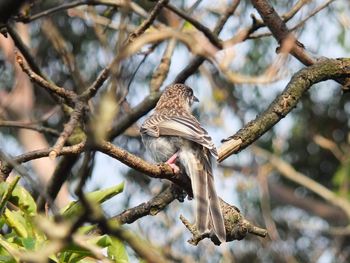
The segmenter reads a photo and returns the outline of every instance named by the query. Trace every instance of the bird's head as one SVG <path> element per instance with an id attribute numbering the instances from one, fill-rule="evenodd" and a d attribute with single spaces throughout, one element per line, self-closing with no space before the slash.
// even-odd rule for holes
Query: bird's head
<path id="1" fill-rule="evenodd" d="M 183 84 L 174 84 L 167 87 L 161 97 L 157 105 L 157 109 L 164 108 L 182 108 L 186 110 L 190 111 L 190 108 L 194 102 L 199 102 L 198 97 L 194 96 L 192 88 L 189 87 Z"/>

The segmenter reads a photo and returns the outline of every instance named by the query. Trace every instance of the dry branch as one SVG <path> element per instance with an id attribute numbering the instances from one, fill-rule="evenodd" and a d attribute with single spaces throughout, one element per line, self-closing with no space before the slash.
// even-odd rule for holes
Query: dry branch
<path id="1" fill-rule="evenodd" d="M 313 84 L 330 79 L 346 78 L 350 76 L 350 59 L 328 59 L 301 70 L 294 75 L 284 90 L 269 106 L 269 107 L 254 120 L 250 122 L 233 135 L 223 140 L 224 143 L 219 150 L 219 157 L 218 161 L 221 162 L 232 154 L 237 153 L 245 148 L 259 138 L 272 127 L 289 113 L 297 104 L 303 95 Z"/>

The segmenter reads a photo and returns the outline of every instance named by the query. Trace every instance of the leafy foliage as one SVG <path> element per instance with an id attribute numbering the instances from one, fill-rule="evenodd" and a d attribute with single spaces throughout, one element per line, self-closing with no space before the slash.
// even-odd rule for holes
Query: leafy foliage
<path id="1" fill-rule="evenodd" d="M 68 230 L 69 226 L 62 227 L 55 223 L 54 217 L 47 218 L 37 213 L 37 209 L 36 204 L 30 193 L 23 187 L 18 185 L 19 177 L 17 177 L 11 182 L 1 182 L 0 187 L 1 204 L 2 212 L 0 218 L 0 227 L 2 230 L 0 237 L 0 258 L 1 262 L 16 262 L 22 256 L 38 260 L 40 259 L 45 260 L 46 252 L 41 250 L 50 250 L 47 246 L 51 242 L 56 244 L 57 248 L 63 246 L 62 250 L 53 249 L 51 254 L 46 255 L 54 262 L 65 262 L 69 263 L 82 262 L 95 262 L 96 256 L 96 250 L 100 253 L 99 257 L 103 256 L 109 259 L 113 262 L 121 263 L 130 262 L 124 245 L 121 241 L 114 237 L 107 235 L 93 234 L 89 233 L 96 227 L 92 225 L 88 227 L 84 226 L 77 230 L 83 242 L 80 245 L 76 244 L 73 239 L 67 241 L 58 239 L 53 237 L 53 233 L 46 234 L 42 226 L 44 221 L 53 228 L 58 228 L 58 231 L 64 231 Z M 90 203 L 98 205 L 115 196 L 123 191 L 124 183 L 105 189 L 89 193 L 86 196 Z M 81 215 L 82 208 L 79 202 L 74 201 L 67 206 L 58 216 L 69 218 L 71 222 L 76 221 Z M 107 254 L 103 253 L 103 249 L 107 249 Z"/>

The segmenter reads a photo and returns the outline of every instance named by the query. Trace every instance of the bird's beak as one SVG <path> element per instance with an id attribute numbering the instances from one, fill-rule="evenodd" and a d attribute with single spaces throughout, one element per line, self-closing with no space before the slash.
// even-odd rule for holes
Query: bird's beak
<path id="1" fill-rule="evenodd" d="M 193 101 L 195 102 L 199 102 L 199 99 L 195 96 L 193 96 Z"/>

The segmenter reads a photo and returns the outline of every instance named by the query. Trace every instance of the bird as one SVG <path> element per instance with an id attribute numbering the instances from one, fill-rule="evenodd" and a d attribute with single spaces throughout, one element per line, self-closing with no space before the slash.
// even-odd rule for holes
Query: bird
<path id="1" fill-rule="evenodd" d="M 214 232 L 221 243 L 226 242 L 226 232 L 224 222 L 223 214 L 220 207 L 220 202 L 215 189 L 212 169 L 211 154 L 216 160 L 218 156 L 217 150 L 211 138 L 192 113 L 191 108 L 192 104 L 199 101 L 189 86 L 177 83 L 166 87 L 155 107 L 154 111 L 143 123 L 140 128 L 140 132 L 144 146 L 155 162 L 166 162 L 172 167 L 174 172 L 178 173 L 180 170 L 190 177 L 195 205 L 195 210 L 196 226 L 200 233 Z"/>

